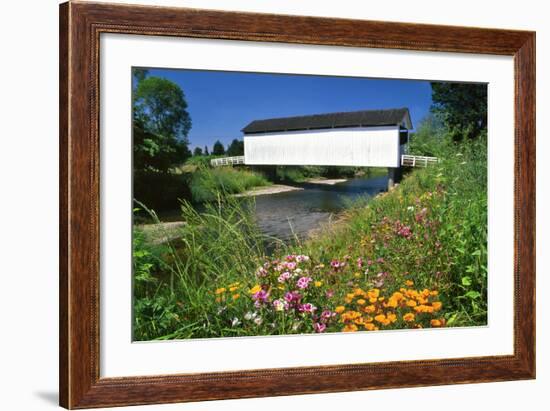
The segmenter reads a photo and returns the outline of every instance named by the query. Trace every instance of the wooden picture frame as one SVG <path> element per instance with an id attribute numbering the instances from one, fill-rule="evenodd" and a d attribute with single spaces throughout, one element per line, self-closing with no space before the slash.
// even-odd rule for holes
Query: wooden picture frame
<path id="1" fill-rule="evenodd" d="M 68 2 L 60 7 L 60 405 L 69 409 L 314 393 L 527 379 L 535 378 L 535 32 L 337 19 L 198 10 L 192 9 Z M 127 34 L 259 41 L 446 52 L 476 53 L 513 56 L 515 67 L 515 149 L 514 328 L 514 355 L 502 356 L 311 367 L 169 375 L 148 377 L 100 378 L 99 367 L 99 231 L 99 53 L 101 33 L 123 33 Z"/>

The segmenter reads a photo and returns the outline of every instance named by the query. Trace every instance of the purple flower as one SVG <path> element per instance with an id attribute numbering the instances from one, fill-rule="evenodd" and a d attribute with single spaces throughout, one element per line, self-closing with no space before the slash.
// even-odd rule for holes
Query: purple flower
<path id="1" fill-rule="evenodd" d="M 263 267 L 260 267 L 255 273 L 257 277 L 264 277 L 268 275 L 268 271 Z"/>
<path id="2" fill-rule="evenodd" d="M 305 255 L 299 255 L 297 256 L 296 257 L 296 261 L 299 262 L 309 261 L 309 256 Z"/>
<path id="3" fill-rule="evenodd" d="M 278 299 L 274 301 L 273 302 L 273 306 L 276 311 L 281 311 L 288 310 L 289 306 L 289 303 L 286 301 L 282 299 Z"/>
<path id="4" fill-rule="evenodd" d="M 327 326 L 325 325 L 327 324 L 319 323 L 314 323 L 314 325 L 313 327 L 316 333 L 321 333 L 325 331 Z"/>
<path id="5" fill-rule="evenodd" d="M 294 262 L 287 262 L 286 264 L 286 268 L 289 270 L 294 270 L 296 268 L 297 264 Z"/>
<path id="6" fill-rule="evenodd" d="M 278 281 L 279 283 L 283 283 L 290 278 L 291 278 L 291 274 L 287 271 L 285 271 L 278 277 Z"/>
<path id="7" fill-rule="evenodd" d="M 345 262 L 336 260 L 332 260 L 330 264 L 332 268 L 333 267 L 336 270 L 345 266 Z"/>
<path id="8" fill-rule="evenodd" d="M 260 290 L 253 295 L 253 299 L 255 300 L 255 306 L 258 307 L 267 302 L 269 295 L 269 293 L 264 290 Z"/>
<path id="9" fill-rule="evenodd" d="M 301 289 L 306 289 L 309 285 L 309 284 L 312 280 L 312 278 L 310 277 L 302 277 L 298 279 L 296 286 Z"/>
<path id="10" fill-rule="evenodd" d="M 329 319 L 337 314 L 329 310 L 324 310 L 321 314 L 321 318 L 325 320 Z"/>
<path id="11" fill-rule="evenodd" d="M 293 261 L 297 258 L 296 257 L 293 253 L 292 255 L 287 255 L 285 258 L 288 262 Z"/>
<path id="12" fill-rule="evenodd" d="M 316 308 L 313 304 L 309 303 L 305 303 L 298 306 L 298 310 L 301 312 L 312 313 L 316 310 Z"/>
<path id="13" fill-rule="evenodd" d="M 290 303 L 298 303 L 301 299 L 301 294 L 297 292 L 293 291 L 294 292 L 287 292 L 284 297 L 285 300 Z"/>

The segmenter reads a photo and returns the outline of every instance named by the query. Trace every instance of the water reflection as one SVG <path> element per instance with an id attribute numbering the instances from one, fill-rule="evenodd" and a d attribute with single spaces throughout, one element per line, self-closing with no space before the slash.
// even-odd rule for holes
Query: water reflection
<path id="1" fill-rule="evenodd" d="M 304 190 L 261 196 L 256 197 L 256 216 L 259 227 L 266 234 L 284 240 L 291 238 L 294 234 L 303 238 L 312 230 L 317 228 L 345 207 L 347 203 L 363 196 L 373 196 L 387 188 L 387 176 L 368 178 L 358 178 L 334 185 L 303 184 Z"/>

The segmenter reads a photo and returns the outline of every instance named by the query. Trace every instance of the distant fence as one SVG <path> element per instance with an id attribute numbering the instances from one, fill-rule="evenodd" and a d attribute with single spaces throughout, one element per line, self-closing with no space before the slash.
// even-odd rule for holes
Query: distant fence
<path id="1" fill-rule="evenodd" d="M 418 156 L 412 155 L 401 155 L 401 166 L 412 167 L 427 167 L 428 165 L 437 164 L 440 160 L 436 157 Z"/>
<path id="2" fill-rule="evenodd" d="M 234 157 L 230 157 L 216 158 L 211 160 L 210 162 L 213 167 L 232 165 L 245 164 L 245 157 L 243 156 L 232 156 Z"/>

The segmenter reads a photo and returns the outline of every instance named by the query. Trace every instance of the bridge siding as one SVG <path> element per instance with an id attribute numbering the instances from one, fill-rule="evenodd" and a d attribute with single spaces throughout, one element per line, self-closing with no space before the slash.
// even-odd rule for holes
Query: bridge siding
<path id="1" fill-rule="evenodd" d="M 399 129 L 396 125 L 387 127 L 350 128 L 292 131 L 248 136 L 244 136 L 245 156 L 245 163 L 251 165 L 302 165 L 400 167 L 400 161 L 401 149 L 399 143 Z"/>

